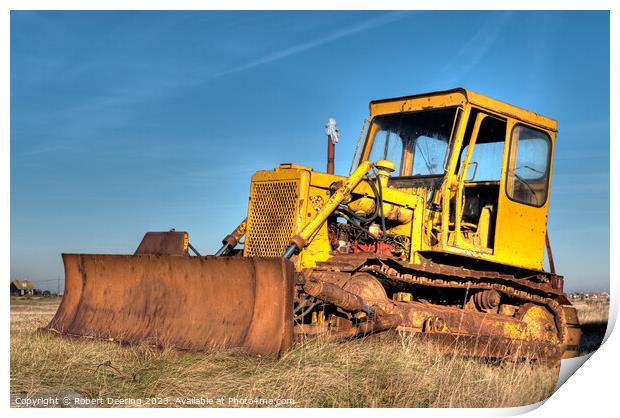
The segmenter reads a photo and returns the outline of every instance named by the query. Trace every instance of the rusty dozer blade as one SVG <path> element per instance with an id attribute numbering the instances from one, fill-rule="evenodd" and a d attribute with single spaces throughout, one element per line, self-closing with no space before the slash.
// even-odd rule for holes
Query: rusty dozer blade
<path id="1" fill-rule="evenodd" d="M 146 343 L 193 350 L 227 350 L 254 355 L 277 356 L 291 347 L 293 338 L 293 311 L 294 271 L 292 263 L 284 258 L 272 257 L 203 257 L 140 255 L 101 255 L 63 254 L 65 270 L 65 293 L 61 304 L 53 319 L 43 330 L 69 335 L 111 340 L 127 343 Z"/>

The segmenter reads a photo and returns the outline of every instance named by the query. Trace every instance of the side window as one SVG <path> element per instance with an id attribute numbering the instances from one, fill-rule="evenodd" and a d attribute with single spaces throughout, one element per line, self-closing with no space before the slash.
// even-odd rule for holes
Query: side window
<path id="1" fill-rule="evenodd" d="M 477 163 L 477 166 L 473 164 L 469 166 L 466 180 L 474 182 L 499 181 L 501 177 L 502 161 L 504 146 L 504 142 L 490 142 L 488 143 L 480 143 L 475 145 L 471 159 L 471 162 Z M 467 152 L 468 145 L 463 152 L 463 159 Z"/>
<path id="2" fill-rule="evenodd" d="M 392 162 L 396 165 L 395 169 L 395 173 L 401 174 L 401 167 L 403 152 L 403 140 L 398 133 L 390 130 L 382 130 L 377 131 L 374 137 L 372 149 L 368 159 L 373 162 L 379 160 L 388 160 Z"/>
<path id="3" fill-rule="evenodd" d="M 521 125 L 516 125 L 513 129 L 511 137 L 511 145 L 507 176 L 507 194 L 512 200 L 537 207 L 543 206 L 546 202 L 548 187 L 551 141 L 548 135 L 544 132 Z"/>
<path id="4" fill-rule="evenodd" d="M 500 180 L 502 171 L 503 156 L 506 133 L 506 122 L 492 117 L 487 117 L 482 121 L 473 151 L 468 169 L 466 180 L 472 182 L 495 182 Z M 461 155 L 461 166 L 467 154 L 470 145 L 466 145 L 462 150 Z"/>

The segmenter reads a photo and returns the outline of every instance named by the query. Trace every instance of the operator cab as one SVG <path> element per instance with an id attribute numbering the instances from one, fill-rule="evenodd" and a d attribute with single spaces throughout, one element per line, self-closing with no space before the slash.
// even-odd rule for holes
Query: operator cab
<path id="1" fill-rule="evenodd" d="M 426 210 L 435 213 L 432 230 L 426 231 L 431 248 L 449 249 L 464 254 L 475 253 L 493 255 L 500 253 L 507 259 L 517 253 L 524 253 L 523 246 L 534 246 L 532 254 L 537 253 L 535 267 L 542 267 L 543 249 L 538 243 L 544 242 L 553 142 L 558 124 L 553 120 L 463 89 L 457 89 L 444 92 L 375 101 L 370 104 L 371 122 L 360 160 L 388 160 L 394 162 L 396 168 L 389 181 L 389 186 L 404 192 L 421 196 L 427 201 Z M 524 240 L 520 244 L 500 242 L 498 247 L 498 228 L 521 230 Z"/>

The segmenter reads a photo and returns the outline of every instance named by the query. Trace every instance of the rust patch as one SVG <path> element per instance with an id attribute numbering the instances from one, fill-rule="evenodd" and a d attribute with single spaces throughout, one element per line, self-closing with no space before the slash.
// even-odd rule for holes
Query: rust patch
<path id="1" fill-rule="evenodd" d="M 117 341 L 123 343 L 136 343 L 145 342 L 157 345 L 169 345 L 179 349 L 202 350 L 228 350 L 255 355 L 276 356 L 291 348 L 293 337 L 293 296 L 294 282 L 293 265 L 288 260 L 277 257 L 196 257 L 141 255 L 101 255 L 63 254 L 66 275 L 63 301 L 53 319 L 43 330 L 69 335 Z"/>

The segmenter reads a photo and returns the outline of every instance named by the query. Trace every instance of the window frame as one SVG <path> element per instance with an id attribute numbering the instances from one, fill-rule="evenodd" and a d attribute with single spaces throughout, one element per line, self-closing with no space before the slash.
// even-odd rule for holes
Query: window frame
<path id="1" fill-rule="evenodd" d="M 513 126 L 510 132 L 510 141 L 507 153 L 508 151 L 506 170 L 504 175 L 505 179 L 505 183 L 504 188 L 506 195 L 510 201 L 532 207 L 541 208 L 547 204 L 549 195 L 549 187 L 551 175 L 551 170 L 553 147 L 553 142 L 550 135 L 546 131 L 521 122 L 517 122 Z M 544 175 L 546 178 L 544 199 L 539 205 L 514 198 L 509 192 L 508 185 L 509 187 L 509 173 L 512 162 L 511 159 L 511 153 L 515 137 L 514 132 L 518 127 L 522 127 L 542 133 L 545 137 L 548 145 L 546 167 Z"/>

